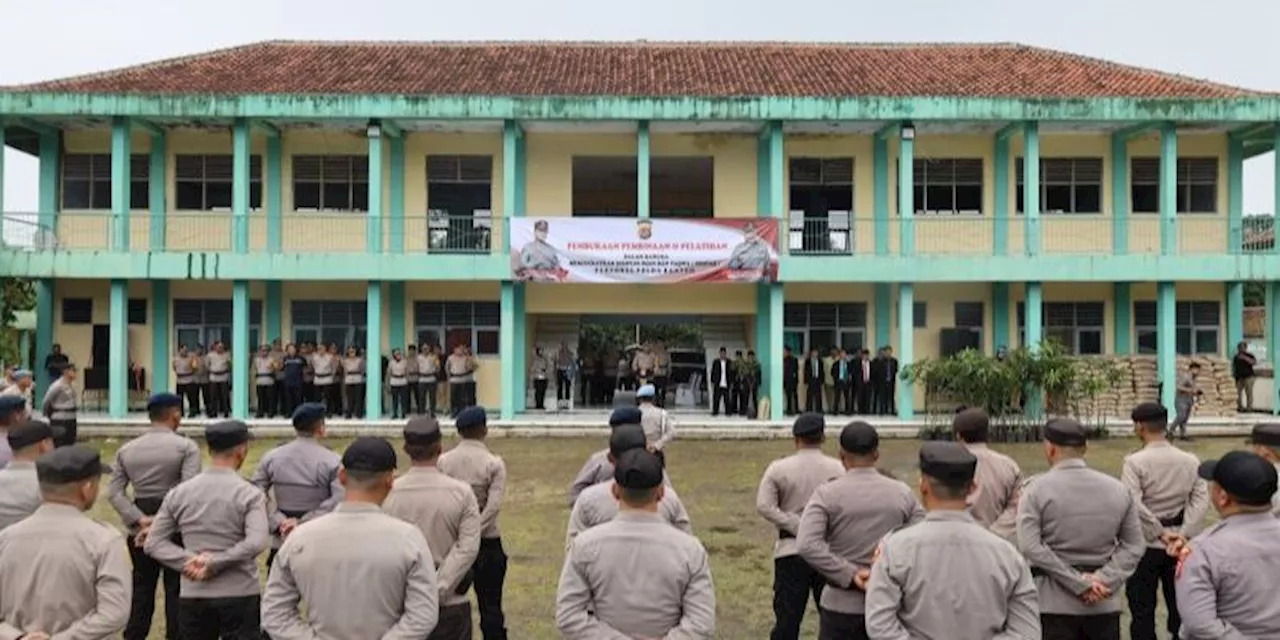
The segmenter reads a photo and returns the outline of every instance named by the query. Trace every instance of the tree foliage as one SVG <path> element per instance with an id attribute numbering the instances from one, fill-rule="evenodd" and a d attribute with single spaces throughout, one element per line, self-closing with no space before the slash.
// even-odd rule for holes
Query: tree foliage
<path id="1" fill-rule="evenodd" d="M 20 334 L 14 327 L 17 312 L 30 311 L 35 305 L 35 290 L 31 280 L 22 278 L 2 277 L 0 281 L 0 349 L 0 361 L 7 363 L 19 362 L 22 356 L 20 348 Z"/>

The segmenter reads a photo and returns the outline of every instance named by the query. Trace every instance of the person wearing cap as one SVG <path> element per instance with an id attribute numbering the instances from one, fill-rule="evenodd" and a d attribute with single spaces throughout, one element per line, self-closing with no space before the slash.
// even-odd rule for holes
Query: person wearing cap
<path id="1" fill-rule="evenodd" d="M 363 418 L 365 409 L 364 398 L 365 375 L 364 360 L 359 354 L 356 346 L 348 346 L 343 357 L 340 362 L 342 388 L 345 400 L 345 410 L 343 414 L 345 419 Z"/>
<path id="2" fill-rule="evenodd" d="M 407 395 L 406 402 L 406 414 L 420 415 L 424 413 L 421 400 L 417 396 L 419 387 L 420 375 L 418 368 L 418 353 L 416 345 L 410 343 L 406 348 L 405 360 L 406 366 Z"/>
<path id="3" fill-rule="evenodd" d="M 1045 427 L 1044 451 L 1051 468 L 1025 485 L 1018 504 L 1017 543 L 1028 562 L 1039 593 L 1041 621 L 1046 637 L 1120 638 L 1121 588 L 1137 567 L 1146 546 L 1137 503 L 1123 483 L 1111 476 L 1089 468 L 1085 462 L 1087 431 L 1078 421 L 1063 418 L 1050 421 Z"/>
<path id="4" fill-rule="evenodd" d="M 340 457 L 321 443 L 326 434 L 326 406 L 319 403 L 307 403 L 298 407 L 291 416 L 295 432 L 295 439 L 269 451 L 262 457 L 251 478 L 251 483 L 273 497 L 273 506 L 269 507 L 269 526 L 272 536 L 272 549 L 268 556 L 267 565 L 269 571 L 283 541 L 299 525 L 332 511 L 342 499 L 342 488 L 338 480 Z"/>
<path id="5" fill-rule="evenodd" d="M 478 554 L 473 569 L 474 585 L 482 635 L 487 640 L 506 640 L 505 618 L 502 611 L 503 590 L 508 559 L 503 548 L 497 522 L 505 490 L 507 475 L 505 462 L 489 450 L 485 443 L 488 432 L 486 412 L 481 407 L 470 407 L 462 411 L 456 420 L 455 426 L 461 439 L 454 448 L 440 456 L 438 467 L 441 472 L 468 485 L 473 490 L 479 511 L 481 528 Z"/>
<path id="6" fill-rule="evenodd" d="M 265 494 L 238 474 L 247 456 L 250 437 L 249 429 L 243 422 L 230 420 L 211 424 L 204 430 L 211 465 L 203 472 L 172 489 L 164 499 L 144 542 L 144 551 L 165 566 L 182 572 L 179 606 L 179 633 L 182 638 L 223 638 L 246 639 L 260 637 L 260 586 L 256 559 L 267 548 L 269 540 Z M 174 535 L 181 536 L 179 545 Z"/>
<path id="7" fill-rule="evenodd" d="M 840 476 L 844 470 L 839 460 L 823 454 L 822 447 L 825 437 L 825 420 L 820 413 L 805 413 L 795 419 L 792 429 L 795 453 L 768 464 L 758 488 L 756 502 L 757 512 L 778 530 L 778 538 L 774 546 L 773 606 L 775 622 L 770 636 L 771 640 L 797 639 L 811 592 L 816 606 L 819 602 L 825 580 L 799 556 L 796 540 L 802 512 L 816 488 Z"/>
<path id="8" fill-rule="evenodd" d="M 176 569 L 166 568 L 143 551 L 143 545 L 164 499 L 174 487 L 195 477 L 201 470 L 201 456 L 198 444 L 176 432 L 183 418 L 183 398 L 173 393 L 157 393 L 150 398 L 147 407 L 150 429 L 120 447 L 116 455 L 108 490 L 108 500 L 129 532 L 129 550 L 133 567 L 133 599 L 129 623 L 124 634 L 125 640 L 146 640 L 151 629 L 157 583 L 164 579 L 166 634 L 169 639 L 177 638 L 179 627 L 178 612 L 180 573 Z M 127 493 L 132 486 L 132 497 Z"/>
<path id="9" fill-rule="evenodd" d="M 4 468 L 9 462 L 12 455 L 12 451 L 5 437 L 9 429 L 24 422 L 28 419 L 28 413 L 25 409 L 25 404 L 20 397 L 13 396 L 0 396 L 0 469 Z"/>
<path id="10" fill-rule="evenodd" d="M 437 575 L 439 606 L 438 622 L 429 640 L 466 640 L 471 637 L 472 623 L 470 603 L 467 594 L 474 579 L 473 567 L 477 559 L 482 528 L 480 510 L 471 486 L 442 473 L 436 464 L 442 452 L 442 434 L 437 420 L 429 415 L 411 418 L 404 429 L 404 449 L 412 461 L 412 468 L 396 480 L 382 507 L 387 513 L 416 526 L 426 539 L 432 554 Z M 466 415 L 466 409 L 458 417 Z"/>
<path id="11" fill-rule="evenodd" d="M 98 496 L 103 467 L 97 450 L 81 445 L 71 445 L 42 454 L 35 462 L 43 503 L 32 515 L 0 532 L 0 638 L 117 638 L 128 622 L 131 597 L 129 559 L 121 533 L 86 516 Z"/>
<path id="12" fill-rule="evenodd" d="M 314 639 L 321 636 L 327 640 L 367 640 L 373 638 L 423 639 L 433 632 L 438 618 L 438 593 L 436 569 L 426 540 L 417 527 L 389 515 L 380 508 L 393 486 L 397 461 L 394 448 L 385 439 L 365 436 L 355 439 L 343 453 L 339 479 L 344 489 L 342 501 L 331 514 L 300 525 L 284 542 L 268 578 L 262 605 L 262 629 L 274 640 Z M 299 609 L 305 601 L 305 615 Z"/>
<path id="13" fill-rule="evenodd" d="M 545 399 L 552 367 L 551 361 L 545 354 L 542 347 L 536 347 L 529 368 L 529 378 L 533 381 L 534 391 L 534 410 L 545 410 Z"/>
<path id="14" fill-rule="evenodd" d="M 1197 400 L 1203 393 L 1199 386 L 1198 379 L 1201 367 L 1199 363 L 1192 361 L 1185 372 L 1177 375 L 1176 386 L 1175 405 L 1176 415 L 1171 428 L 1181 440 L 1191 440 L 1186 431 L 1187 425 Z"/>
<path id="15" fill-rule="evenodd" d="M 581 493 L 591 486 L 611 480 L 613 476 L 613 465 L 609 458 L 609 448 L 604 449 L 593 453 L 584 464 L 571 485 L 569 493 L 569 504 L 571 508 Z M 620 407 L 611 413 L 609 424 L 611 431 L 623 425 L 641 425 L 643 418 L 643 414 L 637 407 Z M 664 474 L 664 480 L 667 485 L 671 485 L 669 474 Z"/>
<path id="16" fill-rule="evenodd" d="M 715 593 L 706 549 L 695 537 L 670 525 L 659 512 L 669 490 L 663 485 L 663 462 L 641 445 L 620 453 L 609 489 L 617 505 L 618 515 L 570 541 L 556 593 L 556 624 L 565 640 L 598 640 L 604 638 L 675 638 L 709 640 L 715 636 Z"/>
<path id="17" fill-rule="evenodd" d="M 866 638 L 865 599 L 865 578 L 871 566 L 874 552 L 884 536 L 893 530 L 921 521 L 926 515 L 912 491 L 905 483 L 882 474 L 877 469 L 879 438 L 875 428 L 863 421 L 853 421 L 842 429 L 839 440 L 843 474 L 814 490 L 800 517 L 796 543 L 800 557 L 825 579 L 826 585 L 820 596 L 819 621 L 819 638 Z"/>
<path id="18" fill-rule="evenodd" d="M 46 422 L 30 421 L 11 428 L 5 438 L 13 453 L 13 458 L 6 467 L 0 469 L 0 531 L 28 517 L 43 503 L 35 462 L 40 456 L 53 450 L 52 431 Z"/>
<path id="19" fill-rule="evenodd" d="M 14 396 L 21 397 L 24 401 L 26 412 L 29 414 L 33 409 L 32 395 L 33 383 L 33 378 L 30 372 L 24 369 L 15 369 L 11 375 L 12 383 L 0 391 L 0 396 Z"/>
<path id="20" fill-rule="evenodd" d="M 579 495 L 572 508 L 567 528 L 566 543 L 570 542 L 581 532 L 610 521 L 618 514 L 619 505 L 614 495 L 617 473 L 615 468 L 614 478 L 587 488 Z M 625 424 L 614 429 L 610 437 L 608 462 L 614 467 L 619 456 L 633 449 L 647 449 L 643 428 L 634 424 Z M 692 534 L 688 513 L 674 490 L 667 484 L 658 506 L 658 513 L 672 526 L 687 533 Z M 662 474 L 665 479 L 665 467 Z"/>
<path id="21" fill-rule="evenodd" d="M 221 341 L 215 341 L 212 347 L 204 358 L 208 381 L 209 396 L 206 401 L 206 408 L 210 418 L 222 417 L 227 419 L 230 415 L 230 384 L 231 368 L 234 364 L 231 356 L 226 350 L 225 344 Z"/>
<path id="22" fill-rule="evenodd" d="M 437 400 L 436 395 L 440 369 L 440 362 L 433 346 L 423 343 L 418 351 L 416 362 L 418 377 L 415 393 L 418 413 L 435 416 L 437 411 Z"/>
<path id="23" fill-rule="evenodd" d="M 391 403 L 391 420 L 400 419 L 408 416 L 409 410 L 408 363 L 404 359 L 401 350 L 397 348 L 392 350 L 391 355 L 386 371 L 388 377 L 387 384 L 389 388 Z"/>
<path id="24" fill-rule="evenodd" d="M 268 345 L 262 344 L 253 360 L 256 396 L 257 403 L 255 417 L 259 419 L 275 415 L 277 400 L 275 396 L 276 386 L 276 373 L 280 363 L 272 354 Z"/>
<path id="25" fill-rule="evenodd" d="M 54 432 L 55 446 L 68 446 L 76 443 L 78 408 L 77 396 L 74 385 L 77 375 L 77 369 L 74 364 L 67 363 L 62 367 L 60 376 L 48 389 L 42 401 L 41 413 L 49 422 Z"/>
<path id="26" fill-rule="evenodd" d="M 1163 590 L 1167 614 L 1167 628 L 1172 638 L 1178 636 L 1179 620 L 1174 587 L 1177 561 L 1166 553 L 1163 539 L 1168 532 L 1191 538 L 1203 528 L 1203 520 L 1209 506 L 1207 485 L 1198 476 L 1199 458 L 1177 448 L 1167 438 L 1168 411 L 1159 403 L 1145 402 L 1134 408 L 1131 415 L 1135 433 L 1143 443 L 1143 449 L 1125 456 L 1120 479 L 1133 497 L 1147 544 L 1145 552 L 1125 586 L 1125 592 L 1131 616 L 1130 625 L 1130 640 L 1153 640 L 1157 639 L 1156 624 L 1157 591 Z"/>
<path id="27" fill-rule="evenodd" d="M 179 344 L 176 355 L 172 358 L 171 365 L 175 379 L 176 393 L 186 399 L 189 408 L 188 417 L 195 418 L 199 413 L 199 407 L 200 399 L 199 390 L 195 383 L 195 375 L 197 366 L 189 352 L 186 344 Z"/>
<path id="28" fill-rule="evenodd" d="M 923 443 L 919 455 L 921 474 L 918 488 L 929 514 L 920 523 L 889 534 L 882 544 L 866 583 L 866 637 L 876 638 L 996 638 L 1012 640 L 1037 640 L 1042 637 L 1037 602 L 1037 591 L 1027 563 L 1012 544 L 987 529 L 970 514 L 968 496 L 974 489 L 979 458 L 958 443 L 934 441 Z"/>
<path id="29" fill-rule="evenodd" d="M 953 429 L 957 440 L 979 460 L 974 480 L 976 489 L 968 495 L 971 514 L 977 522 L 1003 538 L 1011 539 L 1015 536 L 1018 493 L 1023 481 L 1020 467 L 1014 459 L 988 447 L 990 418 L 984 410 L 975 408 L 962 410 L 953 419 Z"/>
<path id="30" fill-rule="evenodd" d="M 1175 591 L 1182 623 L 1180 636 L 1187 640 L 1216 639 L 1263 639 L 1280 638 L 1280 600 L 1275 597 L 1275 577 L 1280 574 L 1280 523 L 1271 513 L 1272 498 L 1277 492 L 1277 471 L 1273 464 L 1253 452 L 1233 451 L 1216 460 L 1205 461 L 1198 469 L 1200 477 L 1210 482 L 1210 500 L 1222 519 L 1186 545 L 1185 537 L 1171 536 L 1170 547 L 1181 557 Z"/>
<path id="31" fill-rule="evenodd" d="M 518 280 L 542 282 L 555 282 L 561 280 L 557 273 L 560 268 L 558 251 L 547 240 L 550 226 L 546 220 L 537 220 L 534 225 L 534 239 L 528 242 L 519 250 L 515 274 Z"/>
<path id="32" fill-rule="evenodd" d="M 665 466 L 665 448 L 676 436 L 676 425 L 675 421 L 669 412 L 656 404 L 657 398 L 657 387 L 652 384 L 645 384 L 637 392 L 637 399 L 641 415 L 641 425 L 645 433 L 648 447 L 662 458 Z"/>
<path id="33" fill-rule="evenodd" d="M 1251 445 L 1254 452 L 1271 463 L 1280 471 L 1280 423 L 1263 423 L 1254 425 L 1247 443 Z M 1272 499 L 1273 513 L 1280 518 L 1280 491 Z"/>

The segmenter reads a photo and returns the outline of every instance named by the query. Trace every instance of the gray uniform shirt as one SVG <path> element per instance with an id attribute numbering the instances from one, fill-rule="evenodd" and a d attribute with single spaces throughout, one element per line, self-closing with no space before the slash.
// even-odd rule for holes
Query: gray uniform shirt
<path id="1" fill-rule="evenodd" d="M 9 465 L 0 470 L 0 532 L 26 518 L 36 511 L 42 505 L 42 497 L 34 461 L 10 461 Z"/>
<path id="2" fill-rule="evenodd" d="M 553 270 L 559 268 L 558 254 L 553 246 L 543 240 L 535 240 L 522 247 L 519 255 L 522 268 L 533 270 Z"/>
<path id="3" fill-rule="evenodd" d="M 1083 459 L 1070 459 L 1059 462 L 1047 472 L 1031 480 L 1023 490 L 1018 509 L 1017 544 L 1035 573 L 1044 572 L 1035 578 L 1039 594 L 1041 613 L 1064 615 L 1094 615 L 1118 612 L 1122 609 L 1121 593 L 1126 579 L 1132 574 L 1145 550 L 1146 543 L 1133 497 L 1121 482 L 1112 477 L 1089 468 Z M 1078 597 L 1092 586 L 1081 575 L 1092 572 L 1112 590 L 1112 597 L 1098 603 L 1087 604 Z"/>
<path id="4" fill-rule="evenodd" d="M 1272 513 L 1280 519 L 1280 490 L 1273 496 L 1272 501 Z M 1280 463 L 1275 465 L 1278 475 L 1280 475 Z"/>
<path id="5" fill-rule="evenodd" d="M 118 531 L 91 519 L 75 507 L 46 503 L 27 519 L 0 532 L 0 640 L 15 640 L 28 632 L 41 631 L 61 640 L 94 640 L 117 637 L 123 630 L 129 618 L 132 594 L 130 561 L 124 540 Z"/>
<path id="6" fill-rule="evenodd" d="M 613 479 L 590 487 L 582 492 L 573 506 L 569 520 L 566 537 L 566 548 L 569 547 L 575 537 L 587 530 L 614 520 L 619 512 L 619 503 L 612 495 Z M 689 535 L 693 533 L 687 511 L 673 488 L 668 485 L 658 507 L 659 516 L 672 526 Z"/>
<path id="7" fill-rule="evenodd" d="M 7 440 L 7 429 L 3 428 L 0 428 L 0 469 L 5 468 L 10 462 L 12 458 L 12 451 Z"/>
<path id="8" fill-rule="evenodd" d="M 404 387 L 408 385 L 408 363 L 403 359 L 397 360 L 393 358 L 388 362 L 388 385 L 392 387 Z"/>
<path id="9" fill-rule="evenodd" d="M 203 552 L 211 553 L 212 578 L 199 582 L 182 577 L 180 592 L 182 598 L 224 598 L 259 595 L 260 587 L 256 558 L 269 544 L 265 494 L 231 469 L 213 467 L 174 488 L 165 498 L 144 545 L 145 552 L 166 566 L 181 571 L 187 561 Z M 181 534 L 183 546 L 179 546 L 170 539 L 175 534 Z"/>
<path id="10" fill-rule="evenodd" d="M 1203 530 L 1203 523 L 1209 504 L 1207 483 L 1198 477 L 1199 459 L 1194 455 L 1179 449 L 1167 441 L 1150 442 L 1140 450 L 1125 457 L 1120 479 L 1134 499 L 1148 548 L 1165 548 L 1158 536 L 1167 529 L 1178 532 L 1190 539 Z M 1183 524 L 1164 526 L 1160 520 L 1170 521 L 1180 514 Z"/>
<path id="11" fill-rule="evenodd" d="M 479 510 L 470 486 L 447 476 L 434 467 L 414 467 L 396 481 L 383 506 L 386 513 L 417 526 L 424 536 L 431 551 L 437 572 L 440 607 L 467 603 L 466 591 L 458 595 L 457 590 L 467 572 L 472 568 L 478 554 L 481 527 Z"/>
<path id="12" fill-rule="evenodd" d="M 259 355 L 254 358 L 255 378 L 256 386 L 273 386 L 276 382 L 274 373 L 275 359 L 269 354 L 267 355 Z"/>
<path id="13" fill-rule="evenodd" d="M 363 360 L 358 357 L 347 357 L 342 359 L 343 377 L 344 384 L 360 384 L 364 382 Z"/>
<path id="14" fill-rule="evenodd" d="M 1003 640 L 1039 640 L 1041 633 L 1036 589 L 1027 564 L 1012 544 L 987 530 L 966 512 L 930 512 L 923 522 L 890 535 L 883 543 L 880 557 L 873 566 L 866 597 L 866 631 L 870 637 L 885 640 L 938 640 L 961 639 Z"/>
<path id="15" fill-rule="evenodd" d="M 825 455 L 817 448 L 804 448 L 787 457 L 772 462 L 765 471 L 757 491 L 756 504 L 757 513 L 779 530 L 779 537 L 774 547 L 774 558 L 790 556 L 798 553 L 796 540 L 802 512 L 817 488 L 823 484 L 842 475 L 845 471 L 839 460 Z"/>
<path id="16" fill-rule="evenodd" d="M 323 353 L 314 355 L 312 363 L 314 374 L 314 384 L 319 385 L 330 385 L 334 383 L 338 360 L 337 356 L 329 353 Z"/>
<path id="17" fill-rule="evenodd" d="M 858 570 L 870 568 L 875 550 L 887 534 L 897 529 L 924 520 L 925 513 L 911 489 L 900 481 L 884 476 L 876 468 L 862 467 L 848 470 L 840 477 L 817 488 L 801 516 L 797 538 L 798 551 L 801 557 L 829 582 L 823 591 L 820 604 L 823 609 L 846 614 L 863 614 L 865 593 L 851 586 Z"/>
<path id="18" fill-rule="evenodd" d="M 472 358 L 470 356 L 454 354 L 449 356 L 446 361 L 447 372 L 451 383 L 468 383 L 474 381 L 474 370 Z"/>
<path id="19" fill-rule="evenodd" d="M 1276 579 L 1280 574 L 1280 523 L 1268 513 L 1233 515 L 1216 524 L 1192 541 L 1190 554 L 1182 565 L 1180 576 L 1175 582 L 1178 608 L 1182 621 L 1180 636 L 1185 640 L 1259 640 L 1280 638 L 1280 601 L 1275 594 Z"/>
<path id="20" fill-rule="evenodd" d="M 544 355 L 538 355 L 533 358 L 530 370 L 532 378 L 536 380 L 547 380 L 551 372 L 551 361 Z"/>
<path id="21" fill-rule="evenodd" d="M 609 522 L 584 533 L 574 540 L 567 552 L 557 592 L 556 615 L 557 627 L 565 640 L 630 640 L 634 638 L 711 639 L 715 633 L 715 594 L 706 551 L 697 539 L 672 527 L 657 513 L 627 511 Z"/>
<path id="22" fill-rule="evenodd" d="M 65 378 L 60 378 L 49 387 L 42 404 L 42 412 L 48 419 L 75 419 L 77 415 L 77 400 L 74 388 Z"/>
<path id="23" fill-rule="evenodd" d="M 416 351 L 408 354 L 405 359 L 406 367 L 406 374 L 407 380 L 411 385 L 415 385 L 418 383 L 420 376 L 418 366 L 418 355 Z"/>
<path id="24" fill-rule="evenodd" d="M 183 385 L 190 384 L 195 382 L 195 369 L 192 365 L 192 356 L 177 356 L 172 359 L 172 366 L 175 376 L 176 384 Z"/>
<path id="25" fill-rule="evenodd" d="M 505 490 L 507 471 L 503 460 L 490 452 L 484 442 L 471 439 L 463 439 L 452 449 L 441 456 L 437 467 L 445 474 L 470 486 L 475 496 L 480 513 L 481 537 L 491 539 L 500 537 L 497 520 Z"/>
<path id="26" fill-rule="evenodd" d="M 569 503 L 571 508 L 581 493 L 591 486 L 612 480 L 614 475 L 614 466 L 609 460 L 609 450 L 605 449 L 592 454 L 581 469 L 572 484 L 569 491 Z M 670 489 L 672 485 L 669 474 L 664 469 L 664 484 Z"/>
<path id="27" fill-rule="evenodd" d="M 271 532 L 273 548 L 279 548 L 282 541 L 279 534 L 280 525 L 288 518 L 296 517 L 300 523 L 309 521 L 333 510 L 342 499 L 344 491 L 338 479 L 340 456 L 312 437 L 300 436 L 293 440 L 275 448 L 265 454 L 254 471 L 251 482 L 273 497 L 273 504 L 268 510 L 268 525 Z"/>
<path id="28" fill-rule="evenodd" d="M 229 382 L 231 361 L 230 355 L 225 352 L 221 353 L 214 351 L 207 354 L 206 359 L 208 367 L 208 382 L 217 383 Z"/>
<path id="29" fill-rule="evenodd" d="M 123 445 L 117 452 L 108 489 L 108 499 L 114 510 L 119 514 L 124 525 L 132 529 L 145 514 L 134 504 L 137 499 L 162 499 L 177 485 L 199 475 L 201 468 L 201 456 L 198 444 L 164 426 L 152 426 L 148 431 Z M 132 499 L 126 491 L 131 484 L 133 488 Z"/>
<path id="30" fill-rule="evenodd" d="M 641 425 L 646 436 L 646 443 L 660 451 L 676 437 L 676 426 L 674 418 L 666 410 L 651 403 L 642 403 L 640 407 L 642 418 Z"/>
<path id="31" fill-rule="evenodd" d="M 1022 482 L 1020 467 L 1011 457 L 991 449 L 984 443 L 970 443 L 964 445 L 978 460 L 974 481 L 976 488 L 966 499 L 975 521 L 1003 538 L 1011 539 L 1015 536 L 1018 495 Z"/>
<path id="32" fill-rule="evenodd" d="M 438 368 L 438 362 L 433 354 L 419 353 L 416 357 L 415 363 L 420 382 L 427 383 L 437 382 Z"/>
<path id="33" fill-rule="evenodd" d="M 273 640 L 423 640 L 435 628 L 438 618 L 438 592 L 435 568 L 426 540 L 416 527 L 388 515 L 371 503 L 341 503 L 332 513 L 300 526 L 286 539 L 273 564 L 262 601 L 262 627 Z M 301 601 L 307 603 L 305 617 L 299 611 Z"/>
<path id="34" fill-rule="evenodd" d="M 771 257 L 768 245 L 758 240 L 743 242 L 736 246 L 732 252 L 728 264 L 729 269 L 762 269 L 770 265 Z"/>

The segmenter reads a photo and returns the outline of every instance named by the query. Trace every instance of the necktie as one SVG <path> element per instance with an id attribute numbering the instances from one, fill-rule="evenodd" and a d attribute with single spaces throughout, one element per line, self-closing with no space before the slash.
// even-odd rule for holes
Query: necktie
<path id="1" fill-rule="evenodd" d="M 845 361 L 841 361 L 840 374 L 840 379 L 844 381 L 847 377 L 847 364 Z"/>

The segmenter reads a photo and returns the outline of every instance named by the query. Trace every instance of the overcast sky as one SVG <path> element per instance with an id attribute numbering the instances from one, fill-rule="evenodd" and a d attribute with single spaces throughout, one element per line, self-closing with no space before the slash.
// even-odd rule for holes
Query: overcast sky
<path id="1" fill-rule="evenodd" d="M 1066 50 L 1257 89 L 1280 90 L 1280 65 L 1276 65 L 1276 25 L 1280 23 L 1280 2 L 1261 0 L 1217 0 L 1211 3 L 1184 0 L 1073 0 L 1066 2 L 1019 0 L 794 0 L 784 3 L 755 0 L 650 0 L 634 3 L 593 0 L 467 0 L 456 2 L 409 0 L 116 0 L 0 0 L 0 17 L 7 26 L 0 40 L 0 84 L 27 82 L 89 72 L 265 39 L 465 40 L 487 39 L 596 40 L 722 40 L 917 41 L 1013 41 Z M 5 157 L 5 211 L 36 210 L 36 161 L 10 149 Z M 1245 172 L 1245 212 L 1273 211 L 1273 163 L 1271 154 L 1247 162 Z"/>

